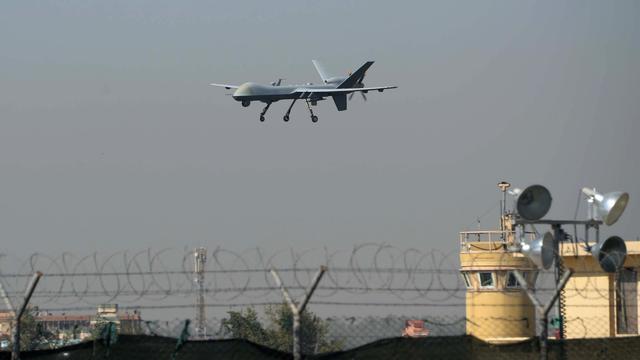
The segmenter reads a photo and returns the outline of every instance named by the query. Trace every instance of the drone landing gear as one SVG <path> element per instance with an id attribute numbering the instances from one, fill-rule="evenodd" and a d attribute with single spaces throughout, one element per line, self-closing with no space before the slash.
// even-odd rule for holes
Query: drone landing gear
<path id="1" fill-rule="evenodd" d="M 263 122 L 265 121 L 265 117 L 264 116 L 266 113 L 272 102 L 268 102 L 267 104 L 260 114 L 260 121 Z"/>
<path id="2" fill-rule="evenodd" d="M 313 111 L 312 111 L 310 103 L 308 99 L 305 99 L 307 106 L 310 112 L 312 122 L 315 123 L 318 121 L 318 117 L 314 115 Z"/>
<path id="3" fill-rule="evenodd" d="M 287 122 L 289 121 L 289 118 L 290 112 L 293 106 L 297 100 L 297 98 L 295 98 L 290 105 L 286 113 L 283 118 L 284 121 Z"/>

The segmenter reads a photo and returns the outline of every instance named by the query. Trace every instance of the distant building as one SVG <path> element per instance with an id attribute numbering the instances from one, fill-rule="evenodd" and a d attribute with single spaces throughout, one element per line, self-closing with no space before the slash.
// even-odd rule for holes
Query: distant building
<path id="1" fill-rule="evenodd" d="M 111 322 L 115 324 L 119 332 L 125 334 L 137 334 L 141 333 L 141 326 L 142 320 L 139 311 L 135 310 L 131 313 L 127 312 L 123 314 L 118 312 L 118 304 L 104 304 L 99 306 L 98 306 L 96 315 L 91 318 L 90 324 L 93 329 L 98 323 L 106 323 Z"/>
<path id="2" fill-rule="evenodd" d="M 405 337 L 424 337 L 429 335 L 429 331 L 424 325 L 424 320 L 405 320 L 405 328 L 403 329 L 402 336 Z"/>
<path id="3" fill-rule="evenodd" d="M 137 334 L 141 333 L 141 329 L 142 319 L 139 311 L 120 313 L 116 304 L 99 305 L 96 314 L 68 314 L 64 313 L 54 314 L 47 312 L 36 312 L 35 319 L 42 329 L 55 334 L 62 340 L 67 339 L 78 339 L 83 340 L 91 336 L 91 331 L 99 323 L 106 323 L 110 322 L 114 323 L 120 333 L 131 334 Z M 6 338 L 10 338 L 13 326 L 14 314 L 8 311 L 0 311 L 0 339 Z"/>
<path id="4" fill-rule="evenodd" d="M 4 311 L 0 311 L 0 340 L 11 337 L 10 336 L 13 323 L 14 316 L 13 312 L 2 310 Z"/>

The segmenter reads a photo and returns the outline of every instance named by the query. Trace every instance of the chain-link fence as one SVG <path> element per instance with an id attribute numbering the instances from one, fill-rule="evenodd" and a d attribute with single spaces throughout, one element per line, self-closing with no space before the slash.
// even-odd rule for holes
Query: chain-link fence
<path id="1" fill-rule="evenodd" d="M 537 338 L 484 341 L 465 333 L 466 318 L 424 316 L 418 319 L 399 316 L 376 317 L 369 316 L 361 318 L 346 317 L 322 319 L 315 323 L 327 327 L 321 337 L 302 336 L 302 347 L 305 359 L 537 359 L 541 356 Z M 291 359 L 292 355 L 287 349 L 292 344 L 285 332 L 272 331 L 268 334 L 274 338 L 261 338 L 256 334 L 248 334 L 254 341 L 235 337 L 225 329 L 225 318 L 207 321 L 208 338 L 201 340 L 189 339 L 189 334 L 194 331 L 192 322 L 185 320 L 163 321 L 145 321 L 139 329 L 140 334 L 130 334 L 115 327 L 113 332 L 105 331 L 94 339 L 89 339 L 78 344 L 64 346 L 54 349 L 23 352 L 22 359 L 146 359 L 150 358 L 163 359 Z M 636 357 L 640 350 L 640 337 L 589 338 L 558 340 L 550 332 L 549 359 L 610 359 L 614 358 L 631 359 Z M 268 328 L 279 324 L 268 324 L 268 319 L 259 319 Z M 0 359 L 9 359 L 9 352 L 0 353 Z M 407 331 L 407 325 L 417 327 Z M 322 348 L 330 343 L 332 348 Z M 514 326 L 521 326 L 514 320 Z"/>

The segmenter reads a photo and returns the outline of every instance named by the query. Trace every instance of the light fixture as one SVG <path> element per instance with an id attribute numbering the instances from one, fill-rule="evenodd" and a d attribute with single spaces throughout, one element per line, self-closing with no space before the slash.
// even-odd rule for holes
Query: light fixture
<path id="1" fill-rule="evenodd" d="M 617 236 L 611 236 L 604 241 L 597 243 L 591 247 L 591 252 L 603 270 L 609 273 L 615 273 L 623 266 L 627 253 L 626 245 L 623 239 Z"/>
<path id="2" fill-rule="evenodd" d="M 532 261 L 538 268 L 549 269 L 552 264 L 554 259 L 553 240 L 553 236 L 551 232 L 545 232 L 544 234 L 533 240 L 528 241 L 524 239 L 521 240 L 521 247 L 520 252 Z"/>
<path id="3" fill-rule="evenodd" d="M 617 221 L 624 211 L 629 200 L 629 195 L 625 192 L 612 192 L 604 194 L 605 195 L 599 193 L 594 189 L 585 187 L 581 191 L 588 197 L 588 201 L 590 204 L 590 218 L 596 218 L 596 215 L 603 220 L 606 225 L 612 225 Z"/>
<path id="4" fill-rule="evenodd" d="M 517 213 L 523 218 L 527 220 L 538 220 L 545 216 L 551 207 L 552 198 L 550 192 L 543 185 L 534 185 L 527 187 L 523 192 L 518 189 L 513 189 L 510 193 L 517 195 L 516 205 Z"/>

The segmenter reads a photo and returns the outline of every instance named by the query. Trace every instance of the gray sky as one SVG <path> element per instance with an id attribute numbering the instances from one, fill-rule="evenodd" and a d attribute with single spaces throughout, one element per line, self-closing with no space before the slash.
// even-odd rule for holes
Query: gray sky
<path id="1" fill-rule="evenodd" d="M 632 201 L 619 223 L 603 232 L 634 239 L 639 236 L 640 194 L 640 143 L 640 3 L 636 1 L 440 1 L 355 1 L 289 2 L 126 1 L 3 1 L 0 7 L 0 228 L 0 251 L 14 254 L 104 251 L 203 245 L 241 250 L 257 246 L 274 249 L 345 248 L 364 242 L 385 242 L 401 248 L 454 250 L 458 231 L 474 225 L 476 217 L 498 204 L 497 182 L 504 179 L 521 186 L 544 183 L 555 197 L 551 217 L 572 218 L 579 187 L 593 185 L 604 191 L 628 190 Z M 366 85 L 399 85 L 399 89 L 370 95 L 366 104 L 357 96 L 347 112 L 338 112 L 329 100 L 316 107 L 321 122 L 312 125 L 303 106 L 294 107 L 290 124 L 281 120 L 288 103 L 273 104 L 264 123 L 257 121 L 261 106 L 242 107 L 208 82 L 269 82 L 283 76 L 289 84 L 319 80 L 310 60 L 320 58 L 335 75 L 342 75 L 369 59 L 377 61 L 367 74 Z M 486 228 L 496 224 L 497 208 L 482 219 Z"/>

